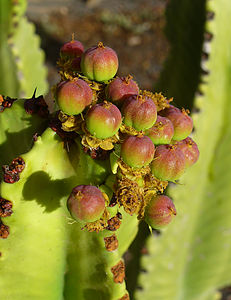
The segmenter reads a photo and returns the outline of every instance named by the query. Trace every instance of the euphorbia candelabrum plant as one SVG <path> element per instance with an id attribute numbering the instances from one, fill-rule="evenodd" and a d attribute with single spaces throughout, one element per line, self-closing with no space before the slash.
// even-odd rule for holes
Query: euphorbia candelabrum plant
<path id="1" fill-rule="evenodd" d="M 135 236 L 138 222 L 143 219 L 153 228 L 160 229 L 169 223 L 176 214 L 176 209 L 171 199 L 163 194 L 169 182 L 176 182 L 185 171 L 196 162 L 199 156 L 197 145 L 189 136 L 194 127 L 188 111 L 174 107 L 162 94 L 140 89 L 138 85 L 130 75 L 123 77 L 116 76 L 119 64 L 116 52 L 101 42 L 85 51 L 83 45 L 73 38 L 61 48 L 58 63 L 61 80 L 53 89 L 57 112 L 50 114 L 42 96 L 18 100 L 0 95 L 0 117 L 6 122 L 12 118 L 26 121 L 25 128 L 29 127 L 27 134 L 34 144 L 30 151 L 15 158 L 7 165 L 3 166 L 3 182 L 1 186 L 0 211 L 1 221 L 0 235 L 3 240 L 1 254 L 4 265 L 2 275 L 11 277 L 10 264 L 17 261 L 18 265 L 11 279 L 26 289 L 30 289 L 19 275 L 23 268 L 30 270 L 34 264 L 34 271 L 28 271 L 27 285 L 48 285 L 48 290 L 41 294 L 34 288 L 30 299 L 61 299 L 64 292 L 65 299 L 129 299 L 124 282 L 125 268 L 122 256 Z M 18 295 L 12 296 L 11 285 L 6 279 L 4 291 L 5 299 L 26 299 L 25 292 L 18 291 Z M 17 248 L 20 243 L 26 250 L 19 253 Z M 41 263 L 34 263 L 36 255 L 41 256 Z M 13 148 L 13 153 L 19 153 Z M 39 252 L 49 252 L 44 255 Z M 88 256 L 91 252 L 93 259 Z"/>

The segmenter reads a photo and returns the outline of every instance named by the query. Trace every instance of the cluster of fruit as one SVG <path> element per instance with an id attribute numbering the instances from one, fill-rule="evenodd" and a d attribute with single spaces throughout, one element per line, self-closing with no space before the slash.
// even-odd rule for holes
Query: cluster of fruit
<path id="1" fill-rule="evenodd" d="M 176 213 L 175 207 L 171 199 L 164 195 L 163 192 L 169 181 L 176 182 L 186 169 L 195 163 L 200 155 L 196 144 L 189 136 L 193 128 L 193 122 L 185 109 L 181 110 L 170 104 L 170 101 L 160 94 L 140 90 L 137 84 L 130 75 L 126 77 L 115 77 L 118 69 L 118 57 L 114 50 L 99 42 L 97 46 L 92 47 L 85 51 L 83 46 L 79 41 L 73 40 L 64 44 L 60 51 L 59 68 L 60 66 L 61 81 L 55 88 L 55 99 L 60 110 L 59 117 L 64 131 L 74 131 L 81 137 L 82 145 L 90 154 L 105 151 L 109 154 L 114 182 L 110 187 L 114 193 L 109 197 L 98 188 L 93 186 L 78 186 L 73 189 L 67 203 L 70 212 L 75 219 L 86 224 L 90 229 L 101 230 L 107 227 L 108 223 L 102 221 L 108 221 L 110 214 L 104 212 L 106 208 L 114 205 L 123 206 L 125 211 L 131 214 L 136 213 L 139 219 L 143 218 L 154 228 L 159 228 L 168 223 Z M 88 226 L 90 222 L 92 226 Z"/>

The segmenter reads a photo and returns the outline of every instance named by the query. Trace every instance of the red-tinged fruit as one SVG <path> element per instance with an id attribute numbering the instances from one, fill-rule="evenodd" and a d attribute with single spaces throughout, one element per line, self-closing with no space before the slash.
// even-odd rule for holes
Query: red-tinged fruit
<path id="1" fill-rule="evenodd" d="M 102 215 L 104 211 L 105 207 L 105 199 L 101 191 L 97 187 L 89 185 L 81 185 L 74 187 L 67 201 L 67 206 L 69 211 L 73 218 L 80 222 L 93 222 L 99 219 Z"/>
<path id="2" fill-rule="evenodd" d="M 156 149 L 154 159 L 151 164 L 151 171 L 154 176 L 161 180 L 172 181 L 178 180 L 183 174 L 185 170 L 185 157 L 181 149 L 175 145 L 161 145 L 156 147 Z"/>
<path id="3" fill-rule="evenodd" d="M 179 141 L 184 139 L 192 132 L 193 126 L 193 122 L 191 118 L 188 114 L 188 111 L 183 109 L 181 110 L 175 107 L 171 106 L 168 108 L 158 113 L 161 115 L 169 119 L 172 123 L 174 127 L 174 133 L 173 140 Z"/>
<path id="4" fill-rule="evenodd" d="M 116 52 L 112 49 L 106 46 L 104 46 L 102 42 L 99 42 L 97 46 L 94 46 L 85 51 L 82 56 L 81 61 L 81 69 L 84 75 L 91 80 L 96 80 L 94 81 L 102 82 L 107 81 L 113 78 L 117 72 L 118 68 L 118 58 Z"/>
<path id="5" fill-rule="evenodd" d="M 119 106 L 122 104 L 125 99 L 133 95 L 138 95 L 139 93 L 139 88 L 137 84 L 133 79 L 132 81 L 132 76 L 128 75 L 127 77 L 118 77 L 113 80 L 113 81 L 109 83 L 105 90 L 107 98 L 115 104 Z"/>
<path id="6" fill-rule="evenodd" d="M 59 107 L 63 112 L 69 115 L 76 115 L 82 112 L 87 106 L 91 104 L 93 97 L 93 93 L 91 89 L 87 83 L 84 80 L 80 79 L 76 79 L 72 81 L 66 81 L 62 82 L 57 86 L 56 95 L 56 100 Z"/>
<path id="7" fill-rule="evenodd" d="M 68 59 L 73 58 L 80 57 L 84 51 L 84 48 L 83 44 L 79 41 L 72 39 L 71 41 L 66 43 L 62 46 L 60 50 L 60 54 L 61 58 Z"/>
<path id="8" fill-rule="evenodd" d="M 158 112 L 158 114 L 164 117 L 169 114 L 172 113 L 181 113 L 181 110 L 178 108 L 172 105 L 168 105 L 170 106 Z"/>
<path id="9" fill-rule="evenodd" d="M 177 147 L 179 147 L 183 153 L 185 157 L 186 167 L 187 168 L 191 166 L 196 163 L 199 157 L 199 150 L 197 145 L 193 139 L 189 137 L 187 137 L 187 138 L 183 140 L 176 143 Z"/>
<path id="10" fill-rule="evenodd" d="M 145 96 L 140 95 L 138 96 L 132 96 L 125 100 L 122 109 L 122 113 L 124 117 L 123 121 L 125 125 L 132 127 L 137 130 L 139 131 L 148 129 L 152 127 L 156 121 L 157 117 L 157 109 L 152 99 Z"/>
<path id="11" fill-rule="evenodd" d="M 122 117 L 119 109 L 113 104 L 109 102 L 105 101 L 103 103 L 97 104 L 91 107 L 88 111 L 86 115 L 86 127 L 89 132 L 94 136 L 97 138 L 101 139 L 105 139 L 111 137 L 118 132 L 119 129 L 121 125 L 122 119 Z"/>
<path id="12" fill-rule="evenodd" d="M 173 137 L 174 133 L 174 127 L 171 121 L 168 119 L 164 117 L 162 117 L 158 115 L 157 118 L 156 123 L 150 129 L 146 130 L 145 134 L 151 139 L 154 144 L 154 145 L 169 144 L 171 141 Z"/>
<path id="13" fill-rule="evenodd" d="M 124 162 L 128 165 L 133 168 L 140 168 L 144 166 L 147 166 L 153 159 L 155 151 L 155 148 L 150 138 L 146 136 L 130 136 L 122 143 L 121 150 L 121 157 Z"/>
<path id="14" fill-rule="evenodd" d="M 146 207 L 145 210 L 145 214 L 144 216 L 146 223 L 155 229 L 160 229 L 164 227 L 169 224 L 177 213 L 176 214 L 176 209 L 171 199 L 168 197 L 164 195 L 158 195 L 155 197 L 153 197 Z"/>
<path id="15" fill-rule="evenodd" d="M 81 72 L 81 65 L 80 67 L 81 63 L 81 57 L 77 57 L 72 59 L 71 67 L 72 71 Z"/>

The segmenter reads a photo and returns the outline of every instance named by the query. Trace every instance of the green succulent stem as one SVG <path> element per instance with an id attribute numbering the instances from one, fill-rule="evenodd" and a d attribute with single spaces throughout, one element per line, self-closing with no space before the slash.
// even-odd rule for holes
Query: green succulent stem
<path id="1" fill-rule="evenodd" d="M 2 183 L 0 192 L 2 197 L 13 202 L 13 215 L 3 220 L 10 229 L 10 233 L 7 239 L 0 241 L 1 256 L 0 260 L 1 270 L 0 288 L 3 299 L 62 299 L 63 295 L 67 299 L 114 299 L 118 299 L 127 294 L 124 279 L 120 283 L 116 283 L 111 269 L 120 261 L 123 254 L 136 235 L 138 222 L 136 216 L 131 217 L 121 210 L 123 217 L 121 228 L 116 231 L 116 235 L 119 244 L 118 249 L 111 252 L 106 250 L 104 238 L 113 234 L 113 232 L 97 233 L 88 232 L 81 229 L 81 225 L 72 220 L 66 206 L 67 197 L 74 186 L 81 184 L 99 185 L 106 180 L 109 173 L 108 162 L 97 162 L 83 152 L 78 139 L 68 153 L 64 147 L 64 143 L 53 130 L 47 129 L 42 136 L 37 138 L 32 149 L 27 153 L 20 156 L 25 162 L 25 168 L 20 175 L 20 180 L 14 184 Z M 8 118 L 15 116 L 17 111 L 21 112 L 21 119 L 26 117 L 30 119 L 30 115 L 23 114 L 20 110 L 23 106 L 17 100 L 10 109 L 4 111 L 0 117 L 4 118 L 6 112 Z M 11 131 L 18 125 L 13 118 L 10 126 L 14 125 Z"/>
<path id="2" fill-rule="evenodd" d="M 35 30 L 34 25 L 28 22 L 24 15 L 27 3 L 27 0 L 7 0 L 9 1 L 0 0 L 0 41 L 1 45 L 0 50 L 0 72 L 1 76 L 0 87 L 0 94 L 6 95 L 12 97 L 27 97 L 31 96 L 37 87 L 39 94 L 44 94 L 47 90 L 47 85 L 46 78 L 47 72 L 44 63 L 44 54 L 39 47 L 40 41 L 37 35 L 35 35 Z"/>
<path id="3" fill-rule="evenodd" d="M 213 20 L 207 22 L 205 31 L 213 35 L 211 43 L 206 42 L 205 48 L 209 53 L 209 59 L 206 64 L 203 60 L 203 67 L 211 73 L 202 79 L 206 82 L 198 86 L 203 95 L 196 97 L 195 105 L 199 112 L 193 115 L 195 130 L 193 137 L 198 144 L 200 152 L 200 158 L 197 164 L 191 168 L 187 175 L 182 178 L 179 185 L 172 186 L 169 191 L 170 196 L 174 199 L 178 214 L 173 223 L 159 236 L 150 237 L 147 242 L 148 256 L 143 257 L 141 262 L 142 266 L 148 272 L 139 276 L 139 284 L 143 287 L 143 291 L 136 291 L 135 299 L 186 300 L 194 300 L 221 299 L 221 294 L 216 290 L 231 283 L 230 266 L 231 259 L 230 254 L 231 245 L 230 232 L 231 228 L 230 209 L 230 197 L 231 191 L 229 182 L 231 177 L 231 161 L 229 153 L 231 136 L 230 95 L 231 62 L 229 50 L 231 45 L 231 30 L 229 24 L 231 12 L 231 3 L 227 0 L 208 1 L 207 8 L 210 16 L 214 14 Z"/>

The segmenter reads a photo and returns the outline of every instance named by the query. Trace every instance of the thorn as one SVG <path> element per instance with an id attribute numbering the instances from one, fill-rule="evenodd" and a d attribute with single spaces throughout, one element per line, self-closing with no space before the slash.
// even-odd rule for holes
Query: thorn
<path id="1" fill-rule="evenodd" d="M 213 34 L 209 32 L 205 32 L 204 35 L 204 39 L 209 42 L 211 42 L 213 38 Z"/>
<path id="2" fill-rule="evenodd" d="M 210 71 L 205 69 L 202 67 L 201 70 L 201 72 L 203 76 L 206 75 L 206 76 L 210 74 Z"/>
<path id="3" fill-rule="evenodd" d="M 197 90 L 196 92 L 196 96 L 199 97 L 199 96 L 203 96 L 204 94 L 201 90 Z"/>
<path id="4" fill-rule="evenodd" d="M 209 20 L 213 20 L 215 15 L 215 13 L 211 11 L 208 11 L 206 14 L 206 18 L 209 22 Z"/>
<path id="5" fill-rule="evenodd" d="M 205 52 L 203 52 L 202 55 L 202 61 L 207 61 L 209 57 L 209 54 Z"/>
<path id="6" fill-rule="evenodd" d="M 32 96 L 32 98 L 36 98 L 37 87 L 36 87 Z"/>

